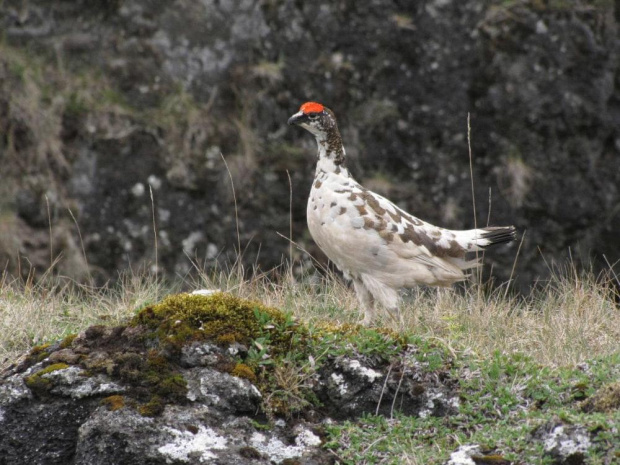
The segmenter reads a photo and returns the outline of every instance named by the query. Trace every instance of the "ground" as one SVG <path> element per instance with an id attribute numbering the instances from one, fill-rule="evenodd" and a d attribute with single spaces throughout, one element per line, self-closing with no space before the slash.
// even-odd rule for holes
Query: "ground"
<path id="1" fill-rule="evenodd" d="M 133 318 L 120 326 L 92 326 L 76 335 L 31 349 L 21 362 L 3 372 L 0 420 L 8 432 L 0 443 L 0 455 L 11 462 L 94 463 L 98 460 L 135 463 L 146 456 L 147 463 L 202 463 L 217 459 L 219 463 L 367 463 L 484 464 L 489 463 L 612 464 L 620 455 L 619 353 L 593 359 L 570 368 L 544 366 L 522 353 L 496 354 L 483 358 L 471 351 L 457 351 L 441 342 L 378 328 L 298 322 L 291 314 L 222 292 L 206 295 L 176 294 L 137 310 Z M 36 435 L 25 433 L 36 426 Z"/>

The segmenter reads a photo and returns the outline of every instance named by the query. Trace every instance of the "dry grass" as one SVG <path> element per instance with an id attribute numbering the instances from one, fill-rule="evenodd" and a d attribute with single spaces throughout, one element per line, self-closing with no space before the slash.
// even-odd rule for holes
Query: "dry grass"
<path id="1" fill-rule="evenodd" d="M 77 284 L 73 281 L 61 278 L 53 278 L 48 274 L 36 284 L 19 280 L 9 280 L 3 275 L 0 280 L 0 370 L 11 364 L 18 356 L 33 346 L 56 340 L 96 324 L 115 325 L 133 315 L 137 309 L 149 302 L 154 302 L 161 286 L 154 279 L 128 273 L 122 277 L 118 285 L 112 288 L 93 288 Z"/>
<path id="2" fill-rule="evenodd" d="M 454 290 L 416 289 L 405 296 L 399 322 L 385 317 L 379 324 L 401 331 L 436 340 L 455 352 L 465 351 L 484 358 L 497 351 L 505 353 L 520 352 L 547 366 L 574 365 L 591 358 L 618 352 L 620 336 L 620 309 L 615 300 L 617 296 L 612 281 L 605 276 L 596 277 L 592 272 L 578 273 L 571 267 L 562 271 L 556 271 L 548 282 L 541 285 L 526 297 L 507 296 L 503 287 L 490 290 L 473 285 Z M 162 296 L 161 285 L 152 276 L 129 274 L 115 287 L 95 289 L 48 277 L 36 285 L 16 281 L 0 280 L 0 368 L 33 345 L 51 341 L 94 324 L 115 324 L 132 315 L 140 307 Z M 300 279 L 293 279 L 290 272 L 280 272 L 277 277 L 256 273 L 252 279 L 240 279 L 242 271 L 235 267 L 234 272 L 216 271 L 209 274 L 202 272 L 196 282 L 185 285 L 191 288 L 217 288 L 285 310 L 306 321 L 328 321 L 332 323 L 357 323 L 361 317 L 354 292 L 333 274 L 309 274 Z"/>
<path id="3" fill-rule="evenodd" d="M 469 285 L 461 289 L 414 289 L 404 296 L 400 319 L 395 321 L 384 314 L 380 324 L 398 331 L 409 332 L 422 337 L 435 339 L 455 351 L 468 351 L 485 358 L 496 351 L 504 353 L 520 352 L 529 355 L 542 364 L 553 366 L 575 365 L 593 357 L 620 352 L 620 308 L 616 302 L 617 290 L 613 284 L 613 277 L 605 274 L 598 276 L 588 270 L 579 274 L 572 265 L 562 269 L 555 269 L 549 281 L 538 285 L 528 296 L 510 296 L 504 287 Z M 262 275 L 249 281 L 236 279 L 234 275 L 219 272 L 209 276 L 202 274 L 202 287 L 228 290 L 242 297 L 257 299 L 266 304 L 290 311 L 300 319 L 308 321 L 329 321 L 333 323 L 358 323 L 362 318 L 354 292 L 330 272 L 326 276 L 312 275 L 300 280 L 292 280 L 289 273 L 283 273 L 284 279 L 274 280 Z"/>

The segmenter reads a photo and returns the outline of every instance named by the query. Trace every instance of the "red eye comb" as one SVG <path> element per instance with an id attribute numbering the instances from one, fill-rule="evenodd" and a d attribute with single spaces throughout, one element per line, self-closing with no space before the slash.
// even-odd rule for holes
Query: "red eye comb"
<path id="1" fill-rule="evenodd" d="M 319 103 L 313 102 L 307 102 L 300 106 L 300 111 L 304 113 L 305 114 L 322 112 L 324 109 L 323 105 Z"/>

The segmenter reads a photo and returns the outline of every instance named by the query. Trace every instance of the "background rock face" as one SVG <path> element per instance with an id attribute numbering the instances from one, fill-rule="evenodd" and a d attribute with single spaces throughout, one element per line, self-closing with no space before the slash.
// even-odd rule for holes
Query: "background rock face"
<path id="1" fill-rule="evenodd" d="M 569 248 L 575 258 L 593 256 L 599 267 L 617 260 L 620 243 L 620 99 L 618 91 L 618 13 L 610 0 L 576 6 L 569 2 L 430 1 L 426 2 L 162 1 L 49 2 L 37 0 L 16 6 L 12 1 L 0 6 L 0 15 L 6 39 L 0 58 L 0 160 L 2 164 L 0 258 L 11 272 L 28 270 L 27 259 L 40 270 L 49 266 L 50 256 L 62 252 L 61 272 L 80 278 L 92 273 L 105 280 L 119 269 L 155 263 L 169 275 L 184 274 L 192 267 L 188 255 L 204 266 L 235 257 L 239 242 L 246 262 L 270 269 L 288 254 L 288 242 L 275 233 L 289 234 L 289 173 L 292 181 L 293 239 L 320 257 L 305 227 L 305 203 L 314 171 L 315 143 L 306 133 L 286 127 L 286 120 L 305 100 L 317 100 L 331 107 L 338 115 L 352 172 L 363 183 L 425 220 L 456 229 L 474 227 L 467 141 L 467 115 L 471 113 L 477 224 L 513 224 L 527 233 L 516 268 L 521 289 L 548 272 L 545 261 L 567 257 Z M 500 280 L 509 276 L 517 249 L 516 245 L 487 255 Z M 225 157 L 236 192 L 240 236 L 238 244 L 230 178 L 221 155 Z M 157 243 L 153 234 L 153 212 L 156 220 Z"/>

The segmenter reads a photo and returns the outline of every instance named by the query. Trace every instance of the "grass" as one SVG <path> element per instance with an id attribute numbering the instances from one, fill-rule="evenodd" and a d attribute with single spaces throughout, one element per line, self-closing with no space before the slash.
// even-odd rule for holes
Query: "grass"
<path id="1" fill-rule="evenodd" d="M 380 463 L 399 464 L 443 464 L 449 457 L 450 453 L 463 444 L 477 444 L 489 453 L 487 459 L 475 463 L 517 463 L 546 464 L 558 463 L 545 453 L 542 441 L 531 440 L 540 430 L 560 424 L 579 425 L 592 434 L 592 441 L 600 446 L 599 452 L 591 452 L 582 463 L 600 464 L 613 462 L 618 456 L 620 414 L 617 401 L 614 408 L 601 412 L 585 412 L 581 399 L 610 385 L 620 374 L 620 353 L 596 359 L 586 367 L 553 369 L 545 367 L 522 355 L 502 355 L 498 353 L 486 360 L 456 360 L 452 375 L 459 380 L 460 404 L 458 414 L 449 416 L 418 418 L 397 415 L 393 418 L 366 416 L 358 422 L 347 422 L 330 426 L 329 431 L 332 441 L 327 444 L 343 463 L 370 464 Z"/>
<path id="2" fill-rule="evenodd" d="M 384 316 L 381 324 L 417 348 L 415 358 L 430 372 L 453 379 L 459 398 L 458 413 L 445 416 L 408 417 L 395 412 L 390 417 L 367 415 L 357 420 L 326 425 L 326 445 L 341 464 L 443 464 L 460 444 L 477 444 L 490 453 L 490 463 L 554 464 L 536 435 L 559 424 L 583 426 L 596 446 L 583 463 L 594 464 L 612 463 L 620 454 L 616 444 L 620 444 L 620 310 L 617 304 L 617 292 L 610 277 L 577 272 L 573 267 L 555 271 L 548 282 L 539 284 L 528 296 L 512 296 L 505 286 L 492 289 L 474 283 L 455 290 L 418 289 L 405 296 L 400 319 L 394 321 Z M 34 345 L 50 343 L 95 324 L 113 325 L 127 322 L 139 311 L 172 291 L 150 274 L 127 274 L 116 285 L 95 290 L 61 278 L 46 277 L 37 284 L 4 278 L 0 279 L 0 359 L 3 368 Z M 223 289 L 239 297 L 253 299 L 286 312 L 285 326 L 295 324 L 293 318 L 310 322 L 309 331 L 320 331 L 321 325 L 350 327 L 361 319 L 353 291 L 332 274 L 309 274 L 296 280 L 288 269 L 272 275 L 254 273 L 252 279 L 243 279 L 244 270 L 237 266 L 231 271 L 202 272 L 184 288 Z M 276 359 L 274 364 L 260 368 L 271 360 L 262 353 L 274 344 L 266 334 L 256 340 L 246 359 L 232 367 L 238 376 L 250 378 L 256 373 L 268 372 L 273 385 L 265 404 L 302 411 L 309 402 L 307 381 L 326 352 L 337 356 L 338 346 L 365 355 L 394 359 L 403 358 L 400 350 L 379 332 L 360 329 L 348 335 L 321 336 L 312 357 L 302 350 Z M 303 360 L 294 358 L 296 353 L 303 354 Z"/>
<path id="3" fill-rule="evenodd" d="M 544 366 L 575 366 L 594 357 L 617 354 L 620 337 L 620 312 L 616 302 L 617 294 L 611 280 L 588 272 L 579 273 L 570 267 L 564 270 L 556 270 L 548 282 L 541 284 L 527 296 L 512 296 L 502 287 L 491 290 L 475 285 L 453 290 L 415 289 L 405 296 L 399 321 L 395 321 L 384 316 L 380 324 L 390 329 L 437 342 L 456 353 L 466 352 L 485 359 L 498 351 L 505 354 L 523 353 Z M 36 284 L 5 278 L 0 280 L 0 359 L 3 365 L 32 346 L 55 340 L 94 324 L 116 324 L 133 316 L 138 309 L 162 296 L 162 284 L 150 274 L 125 274 L 114 287 L 92 288 L 59 278 L 46 277 Z M 313 322 L 328 321 L 335 324 L 358 323 L 360 316 L 354 292 L 330 272 L 325 276 L 313 274 L 294 280 L 289 272 L 283 272 L 279 276 L 260 274 L 249 280 L 242 278 L 243 271 L 236 267 L 233 272 L 222 271 L 202 272 L 195 282 L 184 284 L 188 288 L 222 289 L 240 297 L 256 300 L 291 313 L 299 319 Z"/>
<path id="4" fill-rule="evenodd" d="M 400 320 L 383 319 L 382 324 L 418 347 L 415 357 L 429 372 L 446 373 L 455 383 L 459 401 L 458 413 L 445 416 L 407 417 L 396 412 L 390 417 L 367 415 L 358 420 L 326 425 L 326 444 L 340 464 L 443 464 L 461 444 L 478 444 L 491 455 L 487 463 L 554 463 L 540 440 L 534 440 L 538 432 L 561 424 L 585 427 L 596 446 L 583 463 L 594 464 L 613 463 L 619 456 L 620 437 L 620 310 L 616 302 L 617 295 L 610 279 L 569 268 L 557 271 L 528 296 L 514 297 L 502 287 L 491 290 L 475 285 L 449 291 L 415 290 L 405 297 Z M 149 274 L 128 274 L 114 287 L 94 289 L 49 276 L 37 284 L 0 278 L 0 359 L 4 367 L 34 345 L 52 342 L 96 324 L 124 324 L 140 310 L 171 291 Z M 195 282 L 184 283 L 186 288 L 217 288 L 284 310 L 286 315 L 311 322 L 310 332 L 327 325 L 355 323 L 361 319 L 352 290 L 329 272 L 325 277 L 314 273 L 296 281 L 286 270 L 277 277 L 256 273 L 253 279 L 241 279 L 242 270 L 236 266 L 232 272 L 201 273 Z M 308 403 L 306 382 L 315 367 L 303 351 L 305 361 L 283 358 L 268 368 L 276 387 L 265 402 L 277 406 L 280 401 L 301 411 Z M 356 354 L 381 355 L 389 359 L 403 356 L 376 331 L 358 330 L 347 343 L 345 334 L 319 338 L 314 358 L 318 361 L 327 351 L 353 347 Z M 266 360 L 261 351 L 272 344 L 265 335 L 236 369 L 237 375 L 250 378 Z"/>
<path id="5" fill-rule="evenodd" d="M 460 289 L 414 289 L 404 297 L 400 320 L 394 321 L 384 315 L 380 324 L 397 332 L 406 332 L 422 338 L 436 340 L 454 351 L 467 351 L 486 358 L 497 351 L 505 353 L 526 353 L 539 363 L 551 366 L 575 365 L 596 356 L 617 353 L 620 339 L 620 312 L 616 303 L 617 291 L 610 276 L 596 276 L 590 271 L 578 272 L 572 265 L 562 269 L 555 269 L 548 282 L 538 284 L 528 296 L 512 296 L 505 287 L 470 285 Z M 275 280 L 270 276 L 262 275 L 249 281 L 241 279 L 235 274 L 215 272 L 208 275 L 203 273 L 197 286 L 228 290 L 241 297 L 259 300 L 267 305 L 289 311 L 302 320 L 341 323 L 357 323 L 361 319 L 354 292 L 331 273 L 326 277 L 315 274 L 296 280 L 290 278 L 290 274 L 282 273 L 286 278 Z"/>
<path id="6" fill-rule="evenodd" d="M 140 276 L 129 273 L 121 277 L 116 287 L 93 288 L 77 284 L 71 280 L 54 277 L 47 275 L 36 284 L 15 279 L 11 280 L 5 275 L 0 278 L 0 370 L 9 365 L 28 348 L 57 340 L 96 324 L 117 325 L 134 315 L 137 309 L 156 300 L 156 296 L 161 294 L 161 285 L 152 277 Z"/>

